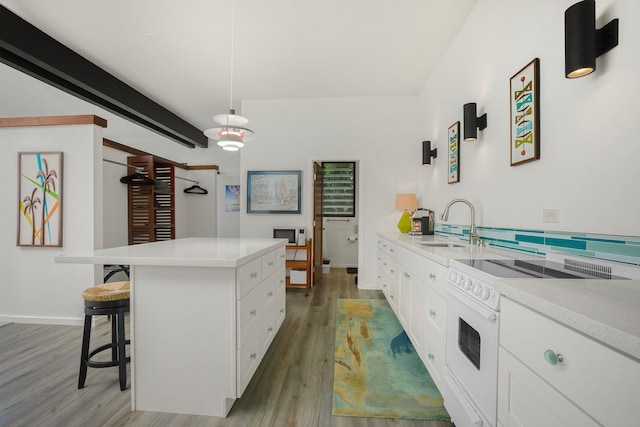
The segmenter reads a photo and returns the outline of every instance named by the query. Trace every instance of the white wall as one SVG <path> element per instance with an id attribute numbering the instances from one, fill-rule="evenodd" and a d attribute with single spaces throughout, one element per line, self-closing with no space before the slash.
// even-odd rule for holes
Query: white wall
<path id="1" fill-rule="evenodd" d="M 270 237 L 274 225 L 304 226 L 311 232 L 312 216 L 312 162 L 316 160 L 337 161 L 359 161 L 358 210 L 361 214 L 359 223 L 358 264 L 365 272 L 359 274 L 359 287 L 375 287 L 375 231 L 395 228 L 400 213 L 394 210 L 396 193 L 413 189 L 420 178 L 420 142 L 417 130 L 418 117 L 416 111 L 417 97 L 402 97 L 334 98 L 244 102 L 242 106 L 243 115 L 249 118 L 258 138 L 243 148 L 240 163 L 242 188 L 246 190 L 246 175 L 248 170 L 302 170 L 302 213 L 298 215 L 262 215 L 246 213 L 246 191 L 241 201 L 240 236 Z"/>
<path id="2" fill-rule="evenodd" d="M 419 205 L 441 213 L 449 200 L 459 197 L 468 199 L 476 206 L 478 225 L 629 235 L 640 236 L 637 218 L 640 204 L 631 187 L 640 177 L 637 161 L 640 156 L 640 145 L 633 142 L 638 126 L 640 82 L 637 77 L 640 59 L 635 53 L 640 27 L 627 17 L 640 18 L 640 3 L 635 0 L 599 0 L 597 4 L 598 28 L 614 17 L 620 17 L 620 45 L 599 59 L 595 74 L 576 80 L 564 79 L 564 12 L 575 0 L 541 0 L 534 2 L 503 0 L 480 0 L 418 97 L 257 101 L 244 101 L 242 108 L 259 137 L 241 152 L 241 184 L 246 185 L 246 170 L 279 169 L 301 169 L 303 173 L 303 212 L 300 216 L 246 215 L 246 199 L 241 207 L 241 236 L 267 235 L 273 224 L 311 225 L 310 177 L 311 159 L 361 159 L 362 210 L 359 246 L 360 287 L 374 287 L 375 231 L 394 230 L 400 213 L 394 211 L 394 197 L 397 192 L 417 192 Z M 509 160 L 509 78 L 535 57 L 540 58 L 541 130 L 541 160 L 511 168 Z M 447 127 L 462 118 L 462 105 L 468 102 L 478 102 L 479 113 L 488 113 L 488 124 L 476 143 L 461 143 L 461 183 L 447 184 Z M 432 167 L 421 167 L 421 140 L 430 139 L 440 152 Z M 469 209 L 460 205 L 451 209 L 450 223 L 469 224 Z M 542 209 L 559 208 L 561 221 L 557 224 L 542 223 Z"/>
<path id="3" fill-rule="evenodd" d="M 620 45 L 598 59 L 595 74 L 571 81 L 564 78 L 564 12 L 575 0 L 540 0 L 533 2 L 506 0 L 480 0 L 421 94 L 420 135 L 435 142 L 440 153 L 433 168 L 425 168 L 420 180 L 426 185 L 420 195 L 429 202 L 424 204 L 440 214 L 447 202 L 456 197 L 468 198 L 477 208 L 479 225 L 640 236 L 637 217 L 640 201 L 632 189 L 640 177 L 637 161 L 640 156 L 640 145 L 633 140 L 638 131 L 640 83 L 638 76 L 640 58 L 637 54 L 640 29 L 634 22 L 640 18 L 640 3 L 636 0 L 598 0 L 596 5 L 597 27 L 601 27 L 612 18 L 620 18 Z M 540 58 L 541 159 L 511 168 L 509 158 L 509 78 L 535 57 Z M 474 143 L 461 143 L 461 183 L 447 185 L 445 134 L 449 125 L 462 118 L 462 105 L 468 102 L 478 102 L 479 113 L 488 113 L 488 126 Z M 469 210 L 462 205 L 452 208 L 450 222 L 458 224 L 468 224 Z M 542 223 L 543 208 L 559 208 L 561 221 L 557 224 Z"/>
<path id="4" fill-rule="evenodd" d="M 0 228 L 0 267 L 3 277 L 0 283 L 0 321 L 8 322 L 78 324 L 83 315 L 82 291 L 100 280 L 102 272 L 90 265 L 54 264 L 54 257 L 64 252 L 91 250 L 102 245 L 102 186 L 101 182 L 102 170 L 102 128 L 92 125 L 75 125 L 71 126 L 60 126 L 0 128 L 0 145 L 3 154 L 0 158 L 0 170 L 4 171 L 5 182 L 0 188 L 0 198 L 5 201 L 0 206 L 0 217 L 5 225 Z M 16 247 L 17 195 L 17 152 L 58 151 L 63 151 L 62 194 L 63 248 Z"/>

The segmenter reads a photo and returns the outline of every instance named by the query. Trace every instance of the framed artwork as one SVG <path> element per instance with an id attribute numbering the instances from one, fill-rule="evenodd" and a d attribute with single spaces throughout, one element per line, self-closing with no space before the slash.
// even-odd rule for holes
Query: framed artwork
<path id="1" fill-rule="evenodd" d="M 240 185 L 225 185 L 225 212 L 240 212 Z"/>
<path id="2" fill-rule="evenodd" d="M 460 122 L 458 121 L 448 128 L 448 184 L 460 182 L 460 151 L 459 140 Z"/>
<path id="3" fill-rule="evenodd" d="M 17 246 L 62 247 L 62 182 L 63 152 L 23 152 L 18 154 L 18 203 Z"/>
<path id="4" fill-rule="evenodd" d="M 534 160 L 540 159 L 539 122 L 539 59 L 535 58 L 523 68 L 510 78 L 510 127 L 511 131 L 510 142 L 510 155 L 511 167 Z"/>
<path id="5" fill-rule="evenodd" d="M 248 171 L 247 182 L 247 213 L 286 214 L 301 214 L 301 171 Z"/>

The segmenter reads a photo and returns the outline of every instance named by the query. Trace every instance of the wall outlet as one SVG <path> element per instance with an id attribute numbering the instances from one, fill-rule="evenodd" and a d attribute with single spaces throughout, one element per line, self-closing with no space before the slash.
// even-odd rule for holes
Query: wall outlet
<path id="1" fill-rule="evenodd" d="M 543 209 L 543 223 L 559 223 L 559 209 Z"/>

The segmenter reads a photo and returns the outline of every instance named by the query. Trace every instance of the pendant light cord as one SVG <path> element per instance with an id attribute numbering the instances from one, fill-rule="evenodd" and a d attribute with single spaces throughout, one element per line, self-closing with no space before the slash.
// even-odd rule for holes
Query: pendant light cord
<path id="1" fill-rule="evenodd" d="M 234 60 L 234 9 L 235 1 L 233 0 L 231 2 L 231 53 L 230 76 L 230 110 L 233 110 L 233 82 Z"/>

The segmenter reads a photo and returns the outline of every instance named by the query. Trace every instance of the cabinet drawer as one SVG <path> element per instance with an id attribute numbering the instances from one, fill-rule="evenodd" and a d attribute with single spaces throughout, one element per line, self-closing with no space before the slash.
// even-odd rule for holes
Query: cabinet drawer
<path id="1" fill-rule="evenodd" d="M 629 425 L 629 420 L 640 420 L 640 406 L 630 396 L 640 396 L 640 364 L 608 348 L 603 345 L 548 318 L 503 297 L 501 315 L 500 344 L 533 371 L 601 423 L 605 425 Z M 563 361 L 552 366 L 544 357 L 549 349 L 549 355 L 562 354 Z"/>
<path id="2" fill-rule="evenodd" d="M 262 286 L 255 288 L 246 295 L 241 300 L 237 301 L 237 347 L 241 348 L 246 345 L 247 337 L 251 335 L 257 328 L 260 319 L 262 308 L 259 303 L 259 296 Z"/>
<path id="3" fill-rule="evenodd" d="M 262 358 L 262 342 L 260 338 L 260 330 L 256 328 L 248 338 L 245 346 L 237 350 L 237 398 L 241 397 L 252 377 L 259 365 Z"/>
<path id="4" fill-rule="evenodd" d="M 595 421 L 505 350 L 501 347 L 499 355 L 498 412 L 499 425 L 507 427 L 533 427 L 548 426 L 571 427 L 575 426 L 586 427 L 594 427 L 599 426 Z"/>
<path id="5" fill-rule="evenodd" d="M 447 320 L 447 300 L 431 288 L 427 288 L 427 305 L 425 314 L 428 334 L 430 336 L 435 334 L 443 340 L 446 334 Z"/>
<path id="6" fill-rule="evenodd" d="M 262 259 L 258 258 L 243 265 L 238 268 L 237 287 L 238 299 L 242 298 L 250 291 L 256 287 L 262 280 Z"/>
<path id="7" fill-rule="evenodd" d="M 430 337 L 427 341 L 425 347 L 420 355 L 423 362 L 438 388 L 442 392 L 444 389 L 445 361 L 445 340 L 440 337 Z"/>
<path id="8" fill-rule="evenodd" d="M 275 305 L 276 321 L 276 330 L 278 330 L 284 321 L 286 314 L 286 297 L 285 288 L 283 287 L 279 289 L 276 295 Z"/>
<path id="9" fill-rule="evenodd" d="M 265 313 L 273 309 L 273 305 L 275 301 L 277 279 L 275 275 L 264 280 L 262 284 L 258 287 L 259 291 L 259 306 L 263 309 Z"/>
<path id="10" fill-rule="evenodd" d="M 266 254 L 261 257 L 261 269 L 262 277 L 265 278 L 272 274 L 276 268 L 276 251 L 271 252 Z"/>
<path id="11" fill-rule="evenodd" d="M 448 268 L 435 262 L 429 261 L 424 263 L 424 271 L 425 281 L 437 292 L 444 297 L 447 295 L 445 287 L 447 279 Z"/>
<path id="12" fill-rule="evenodd" d="M 266 313 L 260 323 L 262 346 L 262 350 L 265 354 L 277 331 L 276 323 L 277 319 L 276 313 L 274 309 L 273 309 Z"/>
<path id="13" fill-rule="evenodd" d="M 286 261 L 286 250 L 285 246 L 279 247 L 281 248 L 276 249 L 275 254 L 276 268 L 282 266 L 284 266 Z"/>

